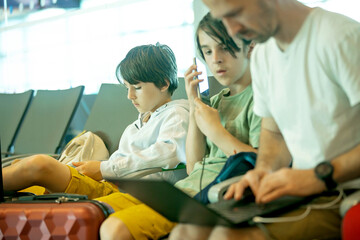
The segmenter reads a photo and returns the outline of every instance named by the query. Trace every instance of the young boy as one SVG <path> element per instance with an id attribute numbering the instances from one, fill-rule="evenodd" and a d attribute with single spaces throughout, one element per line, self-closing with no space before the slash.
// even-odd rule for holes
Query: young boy
<path id="1" fill-rule="evenodd" d="M 261 119 L 253 114 L 252 108 L 253 102 L 250 74 L 247 55 L 249 51 L 249 45 L 239 41 L 234 41 L 227 33 L 223 24 L 207 14 L 200 23 L 197 32 L 197 47 L 218 82 L 227 87 L 211 99 L 211 107 L 206 105 L 198 98 L 196 88 L 200 80 L 193 80 L 200 72 L 194 72 L 197 66 L 193 65 L 185 72 L 185 84 L 190 106 L 190 116 L 189 129 L 186 141 L 187 172 L 190 176 L 174 184 L 192 197 L 200 191 L 200 181 L 203 188 L 214 180 L 221 170 L 229 156 L 235 152 L 250 151 L 255 152 L 258 145 Z M 145 205 L 135 199 L 129 208 L 123 209 L 122 193 L 115 193 L 99 199 L 112 205 L 116 211 L 103 224 L 100 231 L 102 239 L 157 239 L 169 233 L 175 225 Z M 190 239 L 187 237 L 183 237 L 179 231 L 180 239 Z"/>
<path id="2" fill-rule="evenodd" d="M 107 181 L 100 181 L 106 176 L 121 176 L 134 171 L 151 167 L 161 167 L 167 169 L 175 168 L 181 162 L 185 163 L 185 143 L 188 125 L 188 105 L 186 100 L 171 101 L 171 96 L 178 85 L 176 60 L 172 51 L 168 46 L 159 44 L 139 46 L 131 49 L 125 58 L 119 65 L 116 72 L 118 78 L 128 89 L 128 98 L 134 105 L 140 113 L 138 120 L 128 126 L 124 132 L 120 141 L 118 150 L 106 161 L 94 161 L 75 163 L 76 168 L 69 167 L 46 155 L 35 155 L 24 159 L 4 169 L 4 190 L 18 190 L 35 185 L 39 185 L 45 188 L 50 192 L 60 192 L 85 194 L 91 199 L 107 195 L 119 190 Z"/>

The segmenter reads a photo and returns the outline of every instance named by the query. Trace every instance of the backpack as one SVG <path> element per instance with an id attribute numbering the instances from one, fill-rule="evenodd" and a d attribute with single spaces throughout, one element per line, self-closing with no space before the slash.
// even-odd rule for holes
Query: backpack
<path id="1" fill-rule="evenodd" d="M 254 169 L 255 165 L 257 154 L 253 152 L 240 152 L 229 157 L 217 177 L 209 184 L 197 194 L 193 197 L 197 200 L 205 204 L 209 204 L 208 193 L 209 189 L 214 185 L 219 183 L 230 178 L 238 176 L 243 175 L 249 170 Z"/>

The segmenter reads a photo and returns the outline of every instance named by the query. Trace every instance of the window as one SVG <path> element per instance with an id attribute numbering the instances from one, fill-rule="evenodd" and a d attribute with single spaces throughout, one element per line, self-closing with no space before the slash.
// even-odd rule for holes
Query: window
<path id="1" fill-rule="evenodd" d="M 103 82 L 117 82 L 114 72 L 117 65 L 132 47 L 142 44 L 154 44 L 158 42 L 169 45 L 176 55 L 180 77 L 192 62 L 192 58 L 195 54 L 194 45 L 194 14 L 198 19 L 204 9 L 198 7 L 194 13 L 193 6 L 202 5 L 200 0 L 82 0 L 80 10 L 68 10 L 51 8 L 26 15 L 21 18 L 10 18 L 5 26 L 3 13 L 0 14 L 0 92 L 20 92 L 30 89 L 55 89 L 68 88 L 72 86 L 85 85 L 85 94 L 96 93 Z M 317 6 L 346 15 L 360 22 L 360 16 L 357 12 L 357 1 L 351 0 L 302 0 L 302 2 L 312 7 Z"/>
<path id="2" fill-rule="evenodd" d="M 80 10 L 72 11 L 67 11 L 60 9 L 48 9 L 29 15 L 23 22 L 12 25 L 10 21 L 7 26 L 1 26 L 0 37 L 0 87 L 2 92 L 19 92 L 29 89 L 52 89 L 67 88 L 72 86 L 85 85 L 85 93 L 96 93 L 103 82 L 117 82 L 115 75 L 115 69 L 117 65 L 131 48 L 143 44 L 154 44 L 158 42 L 169 45 L 176 55 L 180 76 L 191 64 L 194 53 L 193 32 L 194 13 L 191 0 L 158 0 L 126 1 L 105 1 L 88 1 L 84 2 Z M 103 5 L 93 5 L 99 2 Z"/>

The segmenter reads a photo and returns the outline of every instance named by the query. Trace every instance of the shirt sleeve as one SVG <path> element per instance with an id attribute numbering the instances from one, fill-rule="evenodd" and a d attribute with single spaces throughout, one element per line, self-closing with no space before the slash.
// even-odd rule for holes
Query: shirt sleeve
<path id="1" fill-rule="evenodd" d="M 252 110 L 248 112 L 249 131 L 249 142 L 252 147 L 257 148 L 259 147 L 259 143 L 261 126 L 261 118 L 255 114 L 253 110 Z M 253 109 L 253 102 L 250 107 Z"/>
<path id="2" fill-rule="evenodd" d="M 145 148 L 133 152 L 127 156 L 124 156 L 118 151 L 113 154 L 109 160 L 101 163 L 101 172 L 104 177 L 111 177 L 113 176 L 120 177 L 139 170 L 160 167 L 166 169 L 174 168 L 181 162 L 185 162 L 185 144 L 189 118 L 188 113 L 185 109 L 179 109 L 173 111 L 164 118 L 154 131 L 154 136 L 158 130 L 157 138 L 154 144 L 152 144 Z"/>
<path id="3" fill-rule="evenodd" d="M 259 45 L 254 48 L 252 55 L 250 59 L 250 67 L 252 78 L 252 82 L 254 101 L 254 110 L 255 114 L 261 117 L 271 117 L 270 111 L 266 103 L 268 102 L 266 98 L 267 97 L 266 90 L 265 74 L 266 70 L 264 60 L 266 58 L 263 50 L 263 46 Z"/>
<path id="4" fill-rule="evenodd" d="M 357 29 L 352 28 L 347 34 L 342 37 L 338 45 L 332 47 L 333 55 L 328 57 L 334 62 L 332 69 L 333 74 L 336 81 L 340 84 L 347 96 L 351 105 L 353 106 L 357 105 L 360 101 L 360 53 L 359 49 L 360 43 L 360 25 L 359 23 Z"/>

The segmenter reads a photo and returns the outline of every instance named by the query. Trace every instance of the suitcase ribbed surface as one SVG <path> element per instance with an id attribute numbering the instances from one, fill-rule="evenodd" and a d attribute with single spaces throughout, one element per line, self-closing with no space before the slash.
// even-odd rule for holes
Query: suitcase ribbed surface
<path id="1" fill-rule="evenodd" d="M 98 239 L 100 225 L 105 218 L 105 216 L 101 209 L 94 204 L 87 202 L 75 202 L 71 203 L 6 203 L 0 204 L 0 239 L 28 239 L 35 240 L 58 239 L 85 239 L 87 240 Z"/>

